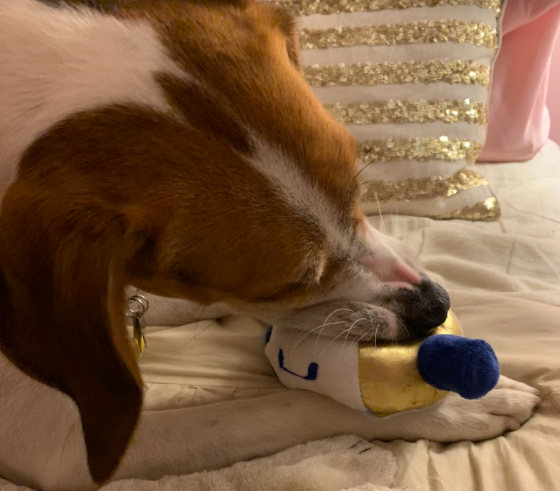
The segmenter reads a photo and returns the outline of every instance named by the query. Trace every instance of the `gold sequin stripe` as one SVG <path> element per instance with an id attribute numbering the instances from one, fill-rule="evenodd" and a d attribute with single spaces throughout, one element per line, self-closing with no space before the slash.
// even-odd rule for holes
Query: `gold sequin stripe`
<path id="1" fill-rule="evenodd" d="M 300 34 L 301 45 L 303 49 L 318 49 L 364 45 L 374 46 L 403 45 L 417 43 L 439 43 L 444 42 L 467 43 L 482 47 L 496 49 L 498 45 L 498 38 L 496 29 L 488 24 L 473 22 L 449 20 L 450 21 L 422 21 L 400 24 L 389 24 L 374 26 L 348 27 L 342 27 L 323 29 L 303 29 Z"/>
<path id="2" fill-rule="evenodd" d="M 442 21 L 419 21 L 408 23 L 353 27 L 340 27 L 324 29 L 316 29 L 304 28 L 300 33 L 301 49 L 318 49 L 342 47 L 351 47 L 361 45 L 375 46 L 404 45 L 420 43 L 440 43 L 447 42 L 472 44 L 476 46 L 497 49 L 498 45 L 498 36 L 495 28 L 485 23 L 450 20 Z"/>
<path id="3" fill-rule="evenodd" d="M 398 10 L 418 7 L 455 6 L 473 6 L 495 10 L 497 15 L 500 11 L 502 0 L 284 0 L 275 2 L 277 5 L 285 7 L 289 9 L 296 15 L 303 16 L 307 15 L 320 14 L 328 15 L 329 14 L 389 10 Z"/>
<path id="4" fill-rule="evenodd" d="M 485 104 L 481 102 L 471 102 L 469 98 L 464 100 L 443 100 L 439 101 L 415 100 L 406 101 L 400 100 L 391 100 L 383 102 L 376 102 L 326 105 L 327 109 L 338 119 L 345 124 L 353 124 L 416 123 L 443 122 L 448 123 L 466 122 L 471 124 L 487 125 L 487 109 Z"/>
<path id="5" fill-rule="evenodd" d="M 325 66 L 321 65 L 312 65 L 304 68 L 304 75 L 309 85 L 321 87 L 339 85 L 346 86 L 358 85 L 369 86 L 383 84 L 427 83 L 444 82 L 452 84 L 477 85 L 487 87 L 490 83 L 490 68 L 483 64 L 472 61 L 452 60 L 429 60 L 423 61 L 372 63 L 341 64 Z"/>
<path id="6" fill-rule="evenodd" d="M 496 197 L 492 197 L 472 205 L 466 206 L 460 209 L 447 214 L 428 216 L 430 218 L 441 220 L 445 220 L 458 219 L 474 221 L 486 221 L 497 220 L 501 215 L 501 209 Z"/>
<path id="7" fill-rule="evenodd" d="M 462 160 L 473 164 L 482 150 L 482 145 L 478 142 L 462 139 L 450 139 L 445 135 L 438 138 L 391 139 L 358 143 L 359 163 L 365 165 L 384 162 L 403 161 L 419 161 L 436 160 L 453 162 Z"/>
<path id="8" fill-rule="evenodd" d="M 449 197 L 457 194 L 462 191 L 488 185 L 488 181 L 480 174 L 472 170 L 463 170 L 454 174 L 450 177 L 437 176 L 424 178 L 412 178 L 396 181 L 375 180 L 368 183 L 367 190 L 362 199 L 364 201 L 394 201 L 417 200 L 425 200 L 444 197 Z"/>

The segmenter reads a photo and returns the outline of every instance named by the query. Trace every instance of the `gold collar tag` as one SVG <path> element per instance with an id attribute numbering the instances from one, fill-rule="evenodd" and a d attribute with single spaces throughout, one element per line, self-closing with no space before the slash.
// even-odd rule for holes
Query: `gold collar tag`
<path id="1" fill-rule="evenodd" d="M 129 298 L 127 304 L 127 317 L 132 319 L 133 334 L 132 339 L 136 353 L 139 358 L 142 357 L 143 353 L 147 346 L 141 323 L 141 319 L 144 314 L 149 308 L 149 303 L 146 297 L 138 293 L 137 294 Z"/>

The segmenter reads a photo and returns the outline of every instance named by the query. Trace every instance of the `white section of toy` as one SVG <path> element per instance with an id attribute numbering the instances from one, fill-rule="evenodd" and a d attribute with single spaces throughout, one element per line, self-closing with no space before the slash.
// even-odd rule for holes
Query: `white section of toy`
<path id="1" fill-rule="evenodd" d="M 362 401 L 359 382 L 358 359 L 358 345 L 354 342 L 334 341 L 328 337 L 313 335 L 307 332 L 287 329 L 272 328 L 265 349 L 265 353 L 280 381 L 288 388 L 310 390 L 324 395 L 356 410 L 369 412 Z"/>

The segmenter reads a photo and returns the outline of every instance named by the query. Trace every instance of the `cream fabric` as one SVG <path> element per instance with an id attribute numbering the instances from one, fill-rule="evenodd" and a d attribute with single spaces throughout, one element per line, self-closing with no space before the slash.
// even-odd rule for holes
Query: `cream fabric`
<path id="1" fill-rule="evenodd" d="M 301 60 L 305 76 L 319 98 L 337 118 L 344 122 L 357 139 L 365 169 L 360 173 L 369 188 L 364 197 L 364 208 L 369 212 L 381 211 L 437 218 L 494 219 L 499 215 L 499 204 L 495 201 L 487 182 L 476 175 L 460 172 L 476 160 L 486 140 L 491 68 L 498 50 L 501 13 L 506 3 L 499 0 L 414 0 L 398 1 L 376 0 L 282 0 L 277 2 L 290 8 L 297 14 L 301 33 Z"/>
<path id="2" fill-rule="evenodd" d="M 412 491 L 385 487 L 393 481 L 396 469 L 395 459 L 390 452 L 373 445 L 355 436 L 341 436 L 335 438 L 313 442 L 293 447 L 270 457 L 243 462 L 224 469 L 181 476 L 169 476 L 157 481 L 139 480 L 124 480 L 111 483 L 101 488 L 102 491 L 342 491 Z M 0 479 L 0 488 L 4 491 L 32 491 L 31 489 L 14 485 Z"/>
<path id="3" fill-rule="evenodd" d="M 487 339 L 496 350 L 506 375 L 540 387 L 545 401 L 533 419 L 517 432 L 481 444 L 463 443 L 446 446 L 425 442 L 415 444 L 396 442 L 384 445 L 396 454 L 398 466 L 396 485 L 413 487 L 425 491 L 551 491 L 559 489 L 560 471 L 560 148 L 550 141 L 530 163 L 477 166 L 478 170 L 487 176 L 502 205 L 503 215 L 498 222 L 442 222 L 419 217 L 385 216 L 384 222 L 388 232 L 403 238 L 423 258 L 431 274 L 449 289 L 453 306 L 467 335 Z M 143 363 L 143 374 L 148 386 L 147 405 L 153 409 L 188 406 L 261 395 L 283 389 L 275 379 L 264 355 L 265 327 L 248 318 L 236 317 L 220 325 L 207 322 L 175 328 L 149 328 L 148 346 Z M 383 229 L 380 217 L 370 217 L 375 225 Z"/>
<path id="4" fill-rule="evenodd" d="M 148 346 L 143 356 L 141 365 L 146 386 L 145 403 L 146 408 L 154 410 L 197 406 L 221 401 L 261 396 L 284 390 L 282 386 L 275 378 L 272 370 L 264 354 L 266 327 L 251 319 L 239 316 L 219 323 L 210 320 L 178 327 L 147 328 L 146 333 Z"/>

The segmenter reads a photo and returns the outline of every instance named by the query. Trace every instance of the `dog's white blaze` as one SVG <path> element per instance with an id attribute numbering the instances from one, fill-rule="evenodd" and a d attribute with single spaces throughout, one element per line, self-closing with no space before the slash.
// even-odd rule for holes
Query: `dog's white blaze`
<path id="1" fill-rule="evenodd" d="M 114 103 L 137 103 L 165 111 L 169 110 L 166 100 L 154 77 L 157 72 L 181 73 L 168 56 L 154 29 L 148 24 L 137 21 L 122 21 L 88 9 L 52 8 L 33 0 L 2 0 L 0 7 L 0 197 L 17 177 L 17 166 L 23 152 L 34 140 L 58 122 L 74 113 Z"/>
<path id="2" fill-rule="evenodd" d="M 279 149 L 253 135 L 254 151 L 250 159 L 251 164 L 260 172 L 265 175 L 278 192 L 279 196 L 283 197 L 288 205 L 301 214 L 314 218 L 323 230 L 331 247 L 341 251 L 348 251 L 351 246 L 348 231 L 341 228 L 337 221 L 339 212 L 325 194 L 319 189 L 306 177 L 292 160 Z"/>

